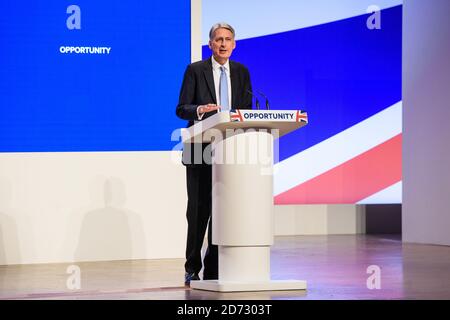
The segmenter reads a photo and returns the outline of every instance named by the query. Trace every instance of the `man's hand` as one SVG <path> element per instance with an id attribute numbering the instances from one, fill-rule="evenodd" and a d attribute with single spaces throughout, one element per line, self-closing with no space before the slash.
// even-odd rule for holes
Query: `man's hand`
<path id="1" fill-rule="evenodd" d="M 220 109 L 220 107 L 214 104 L 206 104 L 208 105 L 203 105 L 199 106 L 199 111 L 198 109 L 199 114 L 202 114 L 214 111 Z"/>

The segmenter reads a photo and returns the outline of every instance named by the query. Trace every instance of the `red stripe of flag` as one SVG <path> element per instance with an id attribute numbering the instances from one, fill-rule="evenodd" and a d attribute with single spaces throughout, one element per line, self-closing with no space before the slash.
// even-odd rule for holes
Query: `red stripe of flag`
<path id="1" fill-rule="evenodd" d="M 402 141 L 402 135 L 400 134 L 387 141 L 348 161 L 318 176 L 276 196 L 274 200 L 276 204 L 353 204 L 394 184 L 401 181 L 402 163 L 401 147 Z M 308 170 L 308 168 L 298 168 L 298 170 Z"/>

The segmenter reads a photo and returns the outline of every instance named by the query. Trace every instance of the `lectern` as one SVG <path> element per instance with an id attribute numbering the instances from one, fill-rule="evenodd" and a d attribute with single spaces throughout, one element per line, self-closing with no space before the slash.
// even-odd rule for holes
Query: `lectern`
<path id="1" fill-rule="evenodd" d="M 270 248 L 273 243 L 274 233 L 273 228 L 273 160 L 278 154 L 278 150 L 274 146 L 277 138 L 307 124 L 307 113 L 299 110 L 231 110 L 218 113 L 186 129 L 182 129 L 182 141 L 188 146 L 192 143 L 210 142 L 212 149 L 212 228 L 213 244 L 218 245 L 219 257 L 219 280 L 209 280 L 191 281 L 191 288 L 196 289 L 223 292 L 277 290 L 306 290 L 306 280 L 270 280 Z"/>

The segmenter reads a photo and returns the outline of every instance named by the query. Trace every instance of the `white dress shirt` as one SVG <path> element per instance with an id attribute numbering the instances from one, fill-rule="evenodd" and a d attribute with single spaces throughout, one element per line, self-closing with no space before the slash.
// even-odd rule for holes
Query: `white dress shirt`
<path id="1" fill-rule="evenodd" d="M 220 105 L 220 78 L 221 72 L 220 68 L 222 65 L 217 62 L 212 55 L 211 59 L 212 63 L 212 69 L 213 73 L 214 83 L 216 98 L 218 105 Z M 230 110 L 232 107 L 231 100 L 232 102 L 231 82 L 230 73 L 229 60 L 227 60 L 227 62 L 222 66 L 225 68 L 225 72 L 227 77 L 228 91 L 228 99 Z M 200 120 L 202 119 L 204 114 L 199 114 L 199 108 L 198 106 L 197 111 L 198 119 Z"/>
<path id="2" fill-rule="evenodd" d="M 220 95 L 220 78 L 221 72 L 220 68 L 222 65 L 217 62 L 214 58 L 213 56 L 211 57 L 212 61 L 212 65 L 214 81 L 216 97 L 217 98 L 217 102 L 219 105 L 221 100 Z M 227 60 L 227 62 L 222 66 L 225 68 L 225 72 L 227 77 L 228 91 L 228 104 L 232 109 L 231 100 L 231 85 L 230 73 L 229 60 Z"/>

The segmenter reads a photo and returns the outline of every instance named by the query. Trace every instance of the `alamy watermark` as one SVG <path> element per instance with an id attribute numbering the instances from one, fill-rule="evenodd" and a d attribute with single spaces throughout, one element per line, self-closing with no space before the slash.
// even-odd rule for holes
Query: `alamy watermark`
<path id="1" fill-rule="evenodd" d="M 377 265 L 371 265 L 367 267 L 366 272 L 366 273 L 371 275 L 366 279 L 366 285 L 369 290 L 380 289 L 381 289 L 381 268 Z"/>
<path id="2" fill-rule="evenodd" d="M 376 5 L 372 5 L 368 7 L 366 12 L 371 14 L 368 18 L 366 22 L 366 25 L 369 30 L 380 30 L 381 28 L 381 11 L 379 6 Z"/>
<path id="3" fill-rule="evenodd" d="M 71 290 L 80 290 L 81 288 L 81 268 L 77 265 L 69 265 L 66 270 L 66 273 L 69 274 L 69 275 L 66 281 L 66 287 Z"/>
<path id="4" fill-rule="evenodd" d="M 172 131 L 171 140 L 178 142 L 171 151 L 183 151 L 182 160 L 185 165 L 200 164 L 227 164 L 260 165 L 262 175 L 273 174 L 273 163 L 278 161 L 279 157 L 279 148 L 278 139 L 281 132 L 277 129 L 269 129 L 265 128 L 257 129 L 252 128 L 246 129 L 241 128 L 221 130 L 215 128 L 202 131 L 202 122 L 198 122 L 191 130 L 185 129 Z M 179 162 L 178 158 L 174 156 L 172 161 Z"/>

